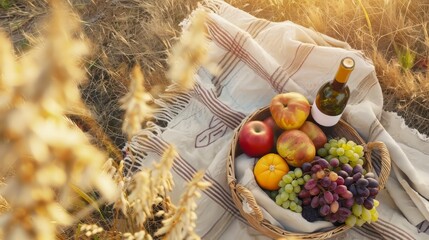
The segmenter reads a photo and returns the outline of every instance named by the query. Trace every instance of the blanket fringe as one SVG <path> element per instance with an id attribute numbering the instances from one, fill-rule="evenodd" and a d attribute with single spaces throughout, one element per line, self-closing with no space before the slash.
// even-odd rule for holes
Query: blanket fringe
<path id="1" fill-rule="evenodd" d="M 224 1 L 220 0 L 204 0 L 201 4 L 202 7 L 210 11 L 211 12 L 220 14 L 223 10 L 223 7 L 225 3 Z"/>
<path id="2" fill-rule="evenodd" d="M 205 11 L 209 13 L 218 13 L 218 14 L 222 12 L 224 8 L 223 7 L 225 3 L 224 1 L 220 0 L 205 0 L 200 3 L 199 2 L 197 8 L 192 11 L 186 18 L 182 20 L 179 24 L 182 30 L 186 30 L 188 27 L 190 23 L 190 19 L 194 16 L 196 12 L 201 10 Z"/>
<path id="3" fill-rule="evenodd" d="M 176 85 L 171 85 L 166 89 L 165 93 L 161 94 L 159 99 L 156 99 L 155 102 L 160 108 L 155 110 L 154 118 L 158 121 L 161 121 L 165 123 L 168 123 L 184 109 L 189 103 L 191 98 L 191 94 L 182 90 Z"/>
<path id="4" fill-rule="evenodd" d="M 148 122 L 146 128 L 142 130 L 136 135 L 132 139 L 131 141 L 126 144 L 123 150 L 126 154 L 124 158 L 125 176 L 131 177 L 134 174 L 141 169 L 142 166 L 144 166 L 144 162 L 148 155 L 146 154 L 147 148 L 147 141 L 156 137 L 160 135 L 162 131 L 159 126 L 152 122 Z"/>
<path id="5" fill-rule="evenodd" d="M 429 142 L 429 136 L 423 133 L 420 133 L 417 129 L 409 127 L 406 123 L 404 118 L 400 116 L 399 116 L 397 112 L 387 111 L 386 112 L 386 113 L 390 113 L 394 115 L 395 119 L 398 119 L 396 120 L 400 121 L 401 127 L 401 129 L 405 129 L 409 130 L 412 134 L 416 136 L 421 140 L 425 142 Z"/>
<path id="6" fill-rule="evenodd" d="M 154 101 L 160 107 L 154 111 L 154 121 L 148 121 L 143 129 L 131 139 L 132 140 L 124 145 L 123 152 L 125 153 L 126 173 L 127 176 L 131 175 L 145 164 L 143 164 L 147 156 L 146 152 L 147 148 L 147 139 L 151 139 L 159 137 L 164 130 L 166 125 L 180 113 L 189 103 L 192 97 L 190 93 L 184 91 L 178 87 L 179 86 L 174 84 L 167 87 L 165 93 L 161 94 L 159 98 Z"/>

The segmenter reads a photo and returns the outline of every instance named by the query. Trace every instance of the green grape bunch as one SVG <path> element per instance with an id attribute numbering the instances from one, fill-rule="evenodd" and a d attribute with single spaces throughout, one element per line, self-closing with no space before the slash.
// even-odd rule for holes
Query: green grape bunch
<path id="1" fill-rule="evenodd" d="M 341 164 L 349 164 L 353 167 L 359 164 L 363 166 L 365 162 L 364 153 L 364 147 L 351 140 L 347 140 L 347 139 L 343 137 L 339 139 L 335 138 L 330 139 L 323 147 L 317 150 L 317 155 L 329 161 L 333 158 L 338 158 Z"/>
<path id="2" fill-rule="evenodd" d="M 278 206 L 279 205 L 285 209 L 289 209 L 295 212 L 300 213 L 302 212 L 302 200 L 297 196 L 301 191 L 302 187 L 311 177 L 307 175 L 305 177 L 301 168 L 295 168 L 294 170 L 289 172 L 283 176 L 279 183 L 279 190 L 271 192 L 271 196 Z"/>
<path id="3" fill-rule="evenodd" d="M 376 208 L 379 204 L 379 201 L 375 200 L 374 201 L 374 205 L 370 210 L 362 206 L 364 205 L 354 204 L 352 207 L 352 214 L 348 216 L 348 217 L 345 222 L 346 224 L 347 225 L 351 227 L 356 226 L 354 225 L 361 227 L 364 223 L 368 223 L 375 222 L 378 220 L 378 212 Z"/>

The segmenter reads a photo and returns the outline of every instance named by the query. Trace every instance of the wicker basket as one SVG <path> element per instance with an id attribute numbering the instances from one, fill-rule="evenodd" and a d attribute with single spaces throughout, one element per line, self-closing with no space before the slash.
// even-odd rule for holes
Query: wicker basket
<path id="1" fill-rule="evenodd" d="M 249 121 L 254 120 L 262 120 L 271 115 L 268 107 L 264 107 L 245 118 L 240 125 L 235 131 L 231 145 L 229 156 L 227 160 L 227 179 L 231 192 L 233 201 L 243 217 L 247 220 L 250 225 L 263 234 L 272 238 L 312 239 L 323 239 L 328 238 L 343 232 L 351 228 L 343 224 L 331 230 L 323 232 L 303 233 L 291 232 L 273 225 L 263 217 L 262 212 L 255 199 L 252 193 L 242 185 L 238 184 L 235 175 L 234 159 L 242 153 L 238 143 L 238 134 L 244 124 Z M 358 144 L 363 144 L 365 147 L 365 154 L 366 162 L 364 168 L 369 171 L 374 171 L 371 161 L 371 154 L 374 149 L 378 149 L 381 161 L 381 169 L 378 178 L 380 189 L 383 189 L 388 177 L 390 173 L 390 157 L 387 149 L 384 143 L 380 142 L 371 142 L 365 143 L 356 130 L 351 127 L 348 123 L 341 119 L 338 124 L 330 128 L 323 128 L 323 130 L 328 137 L 344 137 L 349 140 L 352 140 Z M 252 210 L 251 213 L 243 210 L 243 201 L 246 201 Z"/>

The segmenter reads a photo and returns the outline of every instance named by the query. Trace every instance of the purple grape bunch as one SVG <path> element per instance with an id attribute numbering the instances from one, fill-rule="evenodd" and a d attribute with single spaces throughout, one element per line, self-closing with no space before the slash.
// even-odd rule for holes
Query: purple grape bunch
<path id="1" fill-rule="evenodd" d="M 305 175 L 310 175 L 311 177 L 305 184 L 298 196 L 302 199 L 303 211 L 303 217 L 307 220 L 311 222 L 318 220 L 324 219 L 334 223 L 344 223 L 347 218 L 351 213 L 351 208 L 354 203 L 354 197 L 352 192 L 348 190 L 347 186 L 345 184 L 345 179 L 334 171 L 333 169 L 339 166 L 338 159 L 331 159 L 330 162 L 323 158 L 316 156 L 312 162 L 303 164 L 302 169 Z M 314 214 L 315 210 L 316 210 L 318 214 Z"/>
<path id="2" fill-rule="evenodd" d="M 374 200 L 377 195 L 379 191 L 379 184 L 375 177 L 374 173 L 370 172 L 364 174 L 364 170 L 362 166 L 358 164 L 352 167 L 348 164 L 343 164 L 337 174 L 344 179 L 344 183 L 347 188 L 353 195 L 355 203 L 359 205 L 363 205 L 366 209 L 371 210 L 374 206 Z"/>
<path id="3" fill-rule="evenodd" d="M 311 222 L 319 220 L 326 220 L 338 225 L 345 223 L 349 226 L 361 226 L 365 223 L 369 223 L 378 219 L 378 213 L 376 209 L 379 203 L 375 198 L 379 191 L 379 184 L 375 177 L 374 173 L 366 171 L 362 166 L 365 162 L 364 153 L 364 146 L 355 143 L 344 138 L 339 139 L 332 139 L 322 148 L 318 150 L 317 155 L 312 162 L 303 164 L 301 168 L 304 174 L 305 183 L 298 195 L 302 203 L 302 216 L 307 220 Z"/>

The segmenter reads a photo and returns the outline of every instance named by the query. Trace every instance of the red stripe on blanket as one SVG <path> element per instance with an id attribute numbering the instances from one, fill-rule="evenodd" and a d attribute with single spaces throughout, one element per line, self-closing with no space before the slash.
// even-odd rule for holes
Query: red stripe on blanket
<path id="1" fill-rule="evenodd" d="M 227 56 L 227 60 L 218 67 L 223 71 L 219 76 L 214 79 L 213 84 L 215 85 L 216 89 L 217 96 L 220 96 L 222 88 L 222 84 L 225 80 L 237 66 L 240 62 L 240 60 L 236 54 L 232 51 L 229 51 L 224 55 Z M 240 44 L 244 44 L 246 39 L 242 33 L 241 35 L 237 36 L 237 40 Z"/>
<path id="2" fill-rule="evenodd" d="M 282 68 L 280 67 L 278 67 L 271 76 L 269 80 L 269 81 L 276 92 L 281 92 L 281 90 L 279 86 L 280 85 L 280 81 L 276 81 L 279 79 L 279 75 L 284 73 Z"/>
<path id="3" fill-rule="evenodd" d="M 370 91 L 373 87 L 378 86 L 377 78 L 376 77 L 376 73 L 373 71 L 368 74 L 365 78 L 361 80 L 354 90 L 350 93 L 350 97 L 349 102 L 350 104 L 354 104 L 361 103 L 367 96 L 370 92 Z"/>
<path id="4" fill-rule="evenodd" d="M 314 47 L 313 45 L 305 44 L 299 44 L 295 52 L 293 59 L 287 67 L 279 66 L 273 74 L 270 79 L 270 81 L 274 88 L 279 92 L 286 92 L 285 87 L 289 79 L 291 79 L 302 67 L 305 62 L 308 58 L 312 51 L 313 51 Z"/>
<path id="5" fill-rule="evenodd" d="M 226 210 L 231 213 L 241 221 L 246 223 L 246 221 L 241 215 L 233 202 L 232 203 L 231 197 L 222 187 L 219 183 L 209 176 L 206 173 L 203 178 L 206 181 L 212 183 L 212 186 L 205 191 L 206 194 Z M 190 181 L 193 175 L 198 171 L 194 168 L 185 160 L 179 155 L 175 160 L 173 164 L 173 170 L 179 170 L 175 172 L 185 180 Z M 158 151 L 160 151 L 160 155 L 167 147 L 167 143 L 162 141 L 161 139 L 157 139 L 160 141 L 151 141 L 154 147 L 158 147 Z"/>
<path id="6" fill-rule="evenodd" d="M 290 78 L 292 78 L 302 67 L 315 47 L 314 45 L 305 44 L 301 44 L 299 50 L 298 54 L 299 58 L 296 58 L 299 60 L 296 60 L 294 64 L 289 68 L 288 69 L 290 73 L 289 79 Z"/>
<path id="7" fill-rule="evenodd" d="M 223 48 L 229 50 L 235 50 L 233 53 L 240 57 L 243 62 L 244 62 L 252 69 L 261 77 L 266 80 L 268 80 L 270 75 L 255 58 L 253 55 L 252 55 L 245 49 L 236 42 L 232 36 L 218 25 L 218 24 L 211 20 L 208 21 L 209 32 L 216 33 L 211 35 L 212 39 L 216 42 Z M 250 38 L 247 35 L 246 38 Z M 242 32 L 238 34 L 243 34 Z"/>
<path id="8" fill-rule="evenodd" d="M 367 225 L 363 225 L 362 227 L 354 227 L 352 230 L 357 232 L 362 235 L 370 239 L 377 240 L 381 239 L 383 237 L 377 232 L 379 231 L 375 231 L 374 228 L 371 227 Z"/>
<path id="9" fill-rule="evenodd" d="M 212 81 L 216 87 L 217 91 L 217 95 L 220 95 L 221 91 L 222 84 L 227 77 L 231 74 L 232 70 L 236 69 L 237 65 L 241 61 L 235 53 L 229 50 L 224 56 L 219 63 L 219 67 L 224 71 Z M 265 27 L 269 25 L 269 21 L 258 19 L 255 21 L 253 21 L 245 31 L 254 38 L 258 36 L 258 35 Z M 247 36 L 244 34 L 240 34 L 235 37 L 239 45 L 244 45 Z"/>
<path id="10" fill-rule="evenodd" d="M 294 56 L 292 60 L 287 67 L 284 68 L 286 69 L 290 69 L 295 62 L 296 59 L 299 55 L 298 54 L 302 45 L 302 43 L 297 43 L 299 44 L 298 46 L 295 50 Z M 282 68 L 285 66 L 281 66 Z"/>
<path id="11" fill-rule="evenodd" d="M 381 219 L 378 219 L 378 221 L 373 223 L 370 223 L 376 228 L 374 229 L 380 228 L 381 231 L 382 229 L 383 236 L 387 236 L 392 235 L 396 238 L 391 238 L 394 239 L 411 239 L 411 240 L 415 239 L 414 237 L 407 232 L 403 230 L 397 226 L 391 224 Z"/>
<path id="12" fill-rule="evenodd" d="M 291 79 L 302 67 L 315 47 L 314 45 L 305 44 L 301 44 L 303 45 L 300 45 L 299 52 L 296 54 L 299 56 L 292 66 L 285 72 L 290 73 L 290 75 L 286 76 L 285 79 L 287 79 L 285 82 L 284 80 L 282 87 L 281 86 L 282 92 L 286 91 L 285 87 L 288 79 Z"/>
<path id="13" fill-rule="evenodd" d="M 213 91 L 205 89 L 198 83 L 194 85 L 194 90 L 198 97 L 202 102 L 202 103 L 206 105 L 212 113 L 221 119 L 226 125 L 232 129 L 235 129 L 241 122 L 245 118 L 244 114 L 233 110 L 224 103 L 217 99 L 216 95 Z"/>
<path id="14" fill-rule="evenodd" d="M 298 51 L 299 52 L 302 45 L 300 42 L 299 44 L 295 51 L 294 56 L 292 60 L 289 65 L 285 68 L 283 66 L 279 66 L 271 77 L 271 81 L 270 81 L 274 88 L 279 92 L 283 92 L 283 88 L 280 86 L 287 82 L 286 76 L 288 75 L 288 71 L 287 70 L 291 68 L 296 61 L 295 61 L 298 55 Z"/>

